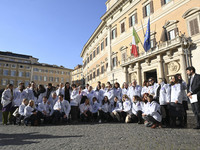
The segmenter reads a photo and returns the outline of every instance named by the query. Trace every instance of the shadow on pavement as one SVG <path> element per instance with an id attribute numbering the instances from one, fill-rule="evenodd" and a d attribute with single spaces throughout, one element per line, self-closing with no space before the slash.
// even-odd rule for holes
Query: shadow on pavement
<path id="1" fill-rule="evenodd" d="M 35 140 L 46 139 L 63 138 L 70 138 L 83 137 L 82 135 L 66 136 L 56 136 L 44 134 L 37 134 L 37 132 L 33 132 L 31 133 L 12 134 L 4 134 L 0 133 L 0 146 L 15 145 L 23 145 L 37 143 L 41 143 L 37 141 L 32 141 Z"/>

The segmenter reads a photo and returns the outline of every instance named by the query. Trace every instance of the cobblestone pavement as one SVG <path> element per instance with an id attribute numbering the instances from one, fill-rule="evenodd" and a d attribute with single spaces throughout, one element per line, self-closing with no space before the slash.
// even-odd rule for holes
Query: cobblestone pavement
<path id="1" fill-rule="evenodd" d="M 156 149 L 160 150 L 165 149 L 167 150 L 172 149 L 185 149 L 189 150 L 194 149 L 200 149 L 200 131 L 192 129 L 193 124 L 188 125 L 188 128 L 182 129 L 172 129 L 168 128 L 158 129 L 153 129 L 144 127 L 144 125 L 132 124 L 96 124 L 94 125 L 88 124 L 84 125 L 71 125 L 49 126 L 32 127 L 28 126 L 18 126 L 10 125 L 6 126 L 0 125 L 0 150 L 9 150 L 18 149 L 22 150 L 26 149 L 30 150 L 35 149 L 44 149 L 42 150 L 51 149 L 89 149 L 93 150 L 100 149 L 100 150 L 107 149 L 132 149 L 130 150 L 139 149 Z M 190 116 L 188 121 L 193 122 L 193 120 Z"/>

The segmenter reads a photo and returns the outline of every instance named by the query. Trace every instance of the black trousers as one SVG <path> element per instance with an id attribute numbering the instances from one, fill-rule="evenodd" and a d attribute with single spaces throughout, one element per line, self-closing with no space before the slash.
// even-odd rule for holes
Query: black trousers
<path id="1" fill-rule="evenodd" d="M 89 111 L 86 112 L 87 116 L 83 113 L 80 115 L 81 121 L 84 122 L 90 122 L 92 117 L 92 113 Z"/>
<path id="2" fill-rule="evenodd" d="M 200 127 L 200 103 L 198 102 L 193 103 L 191 104 L 193 112 L 195 116 L 197 122 L 197 126 Z"/>
<path id="3" fill-rule="evenodd" d="M 28 125 L 29 122 L 31 122 L 31 125 L 34 126 L 36 121 L 37 121 L 38 118 L 36 114 L 32 114 L 31 116 L 27 117 L 25 117 L 24 122 L 25 120 L 25 125 Z"/>
<path id="4" fill-rule="evenodd" d="M 71 110 L 70 115 L 71 113 L 71 118 L 72 122 L 77 122 L 78 120 L 79 109 L 78 106 L 71 106 Z"/>
<path id="5" fill-rule="evenodd" d="M 160 106 L 161 108 L 162 120 L 162 124 L 168 126 L 170 125 L 170 121 L 169 110 L 167 105 L 162 105 Z M 164 115 L 165 113 L 165 117 L 163 117 Z M 166 112 L 163 112 L 164 111 Z"/>
<path id="6" fill-rule="evenodd" d="M 136 115 L 134 114 L 131 115 L 131 122 L 135 123 L 139 122 L 137 123 L 143 123 L 142 113 L 143 112 L 139 110 L 139 112 L 138 110 Z"/>
<path id="7" fill-rule="evenodd" d="M 110 113 L 109 112 L 105 112 L 101 110 L 99 112 L 99 120 L 100 118 L 102 122 L 106 122 L 104 121 L 110 122 L 111 120 Z"/>
<path id="8" fill-rule="evenodd" d="M 68 121 L 68 118 L 64 118 L 65 113 L 63 112 L 61 112 L 57 110 L 55 110 L 52 116 L 52 119 L 54 124 L 58 124 L 60 121 L 64 122 L 64 123 Z M 61 119 L 62 119 L 62 120 L 61 121 Z"/>

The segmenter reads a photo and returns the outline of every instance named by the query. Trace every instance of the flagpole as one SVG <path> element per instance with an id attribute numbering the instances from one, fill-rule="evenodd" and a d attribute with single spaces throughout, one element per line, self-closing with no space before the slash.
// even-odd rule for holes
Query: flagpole
<path id="1" fill-rule="evenodd" d="M 141 43 L 144 50 L 145 50 L 144 47 L 143 43 L 138 35 L 138 33 L 137 35 Z M 136 33 L 137 33 L 135 29 L 133 25 L 133 31 L 134 29 Z"/>
<path id="2" fill-rule="evenodd" d="M 144 37 L 145 37 L 144 28 L 143 27 L 142 20 L 140 20 L 141 22 L 141 24 L 143 32 Z"/>

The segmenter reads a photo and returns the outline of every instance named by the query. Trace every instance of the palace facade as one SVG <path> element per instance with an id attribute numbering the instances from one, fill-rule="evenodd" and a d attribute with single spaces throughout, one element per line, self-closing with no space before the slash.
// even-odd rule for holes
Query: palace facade
<path id="1" fill-rule="evenodd" d="M 161 78 L 165 78 L 169 81 L 172 76 L 178 73 L 182 75 L 183 79 L 187 81 L 187 78 L 185 70 L 187 66 L 193 65 L 199 74 L 200 72 L 200 62 L 198 58 L 200 55 L 200 5 L 199 0 L 108 0 L 106 3 L 107 10 L 101 18 L 101 22 L 82 49 L 81 56 L 83 59 L 83 75 L 86 80 L 86 82 L 95 87 L 98 81 L 105 83 L 108 81 L 114 82 L 118 81 L 121 85 L 124 82 L 132 82 L 135 78 L 139 84 L 142 85 L 143 81 L 153 76 L 156 79 Z M 134 57 L 131 53 L 133 27 L 134 27 L 142 42 L 137 45 L 139 57 Z M 147 22 L 150 17 L 150 30 L 151 48 L 149 51 L 145 52 L 143 48 L 144 36 L 147 26 Z"/>

